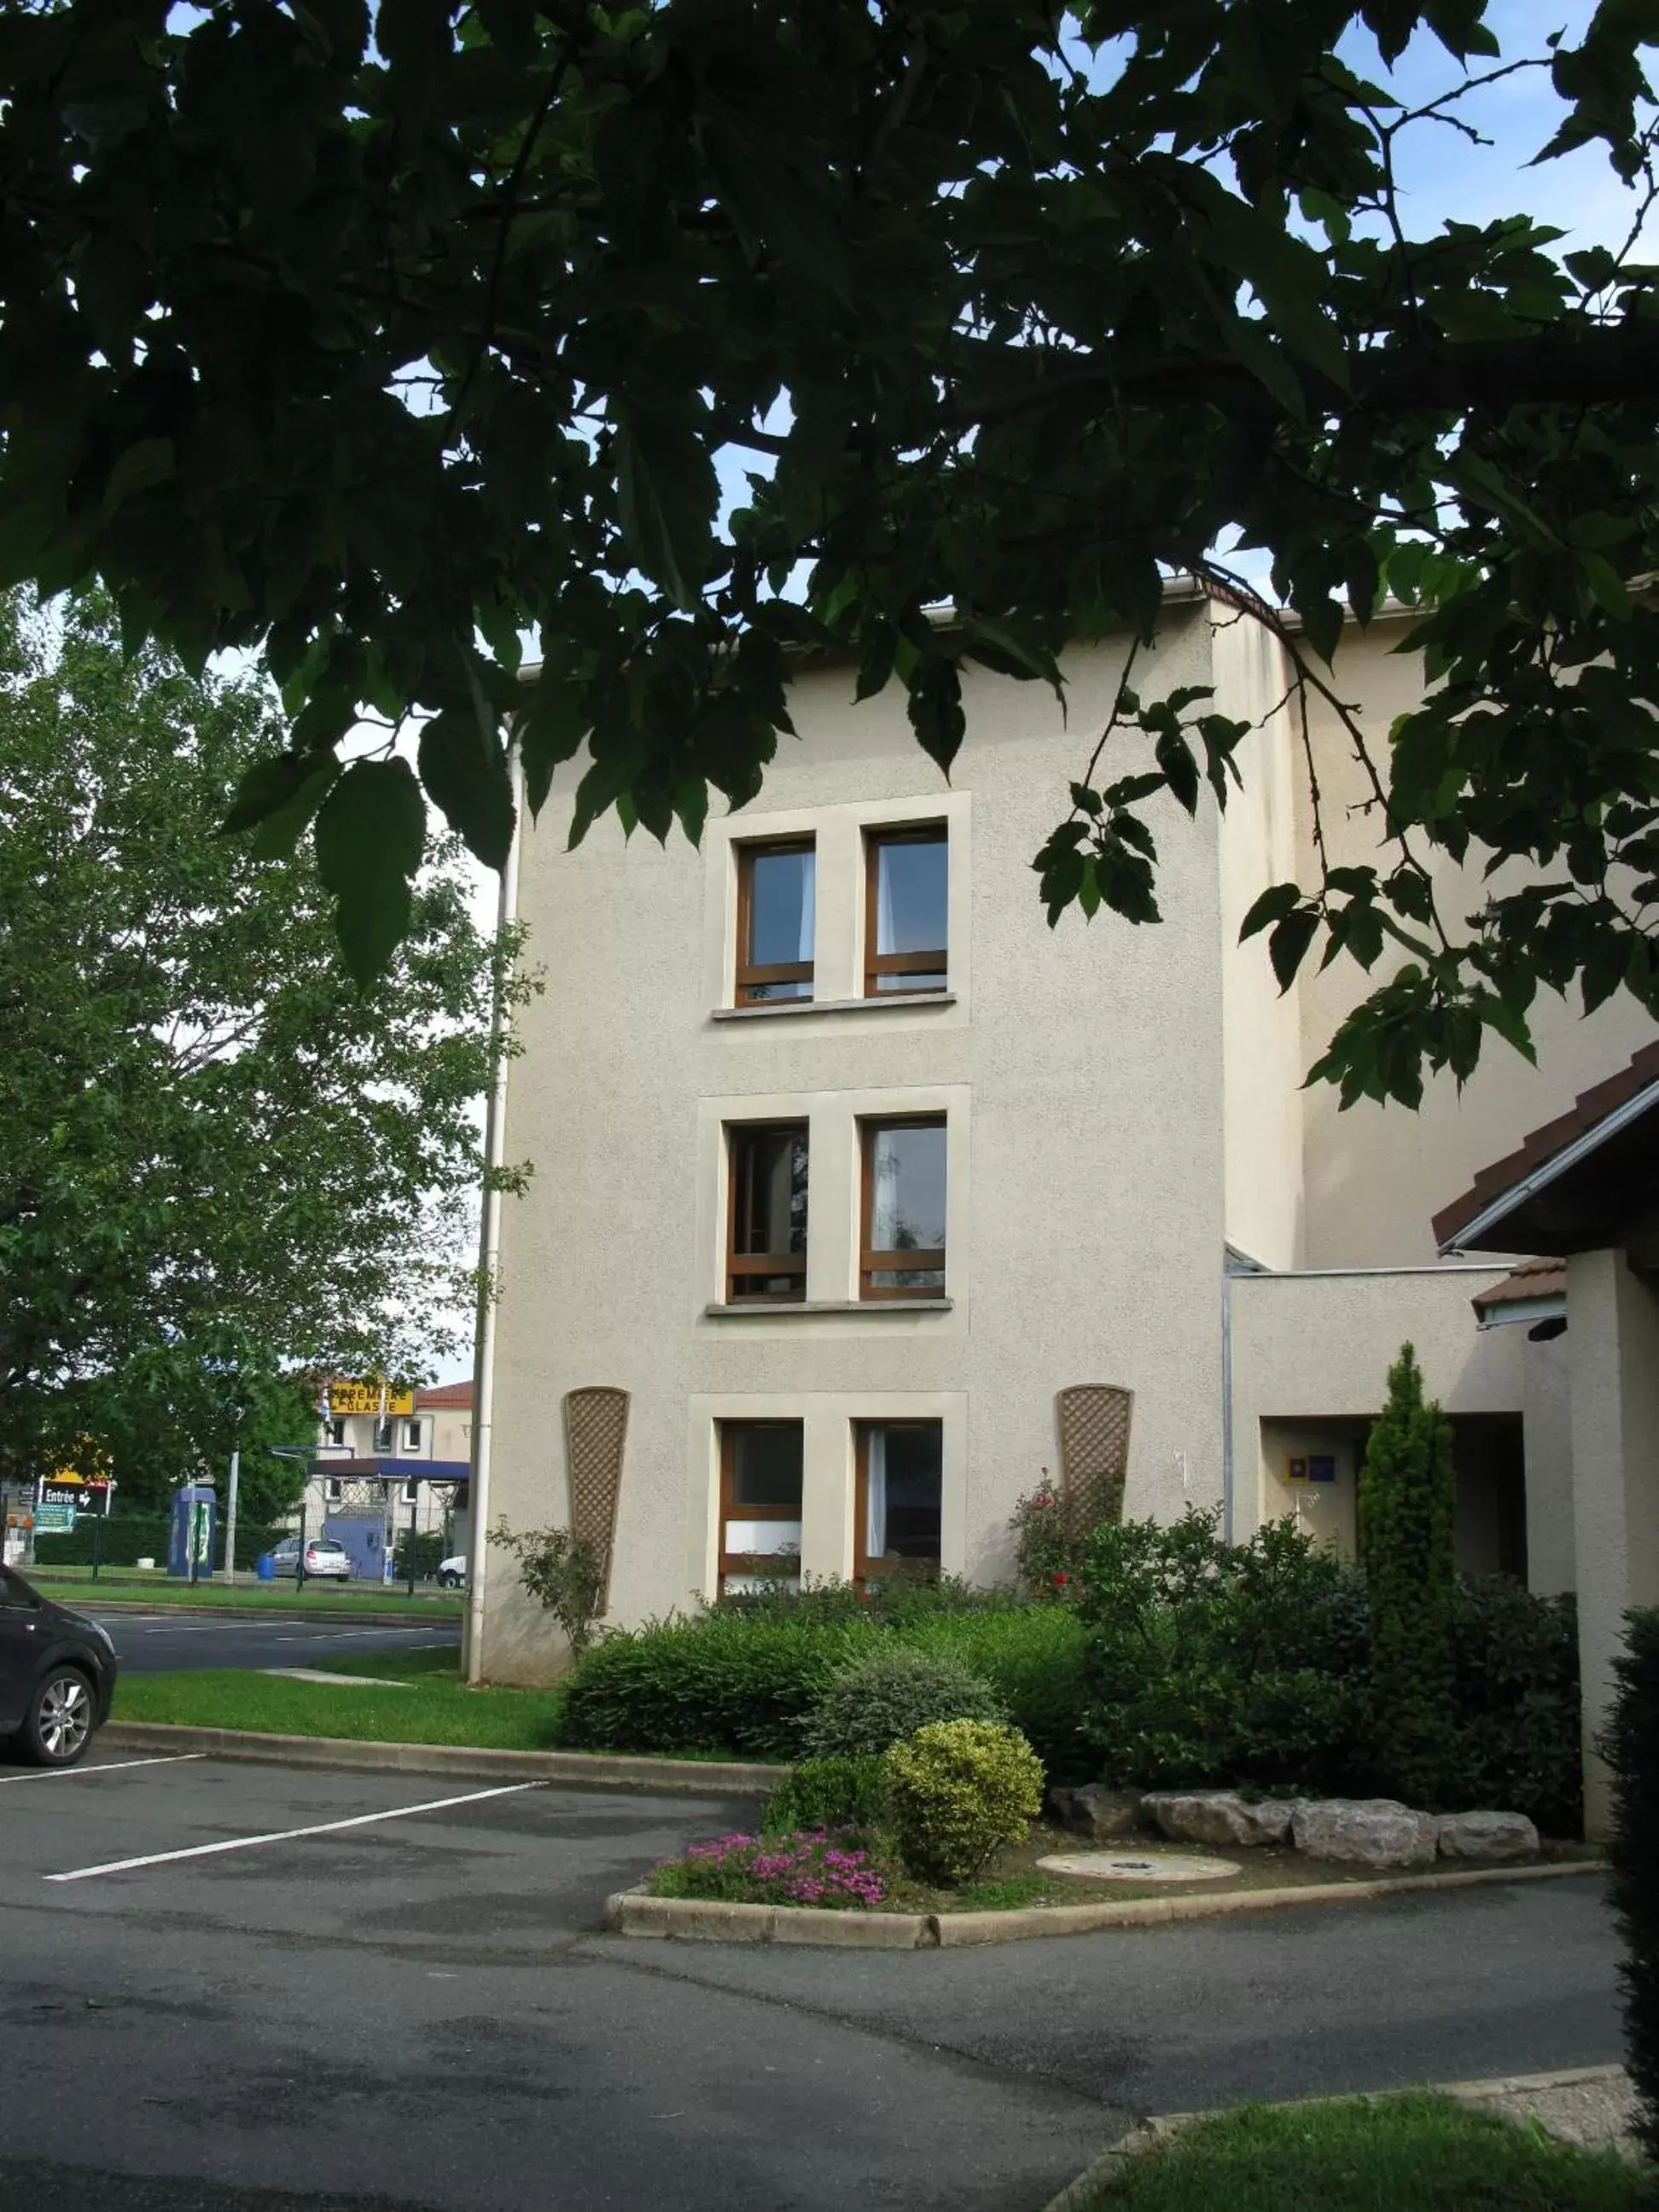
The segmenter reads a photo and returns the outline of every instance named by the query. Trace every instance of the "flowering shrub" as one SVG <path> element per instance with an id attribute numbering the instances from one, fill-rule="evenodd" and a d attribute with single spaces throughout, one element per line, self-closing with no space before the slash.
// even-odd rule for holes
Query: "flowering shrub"
<path id="1" fill-rule="evenodd" d="M 659 1866 L 649 1882 L 650 1893 L 657 1896 L 828 1908 L 869 1908 L 881 1905 L 886 1894 L 884 1879 L 866 1850 L 850 1847 L 833 1832 L 821 1829 L 769 1838 L 738 1833 L 690 1846 L 684 1856 Z"/>
<path id="2" fill-rule="evenodd" d="M 1071 1531 L 1064 1503 L 1045 1468 L 1036 1489 L 1018 1498 L 1010 1525 L 1014 1533 L 1018 1578 L 1024 1594 L 1040 1601 L 1067 1602 L 1079 1595 L 1082 1546 Z"/>

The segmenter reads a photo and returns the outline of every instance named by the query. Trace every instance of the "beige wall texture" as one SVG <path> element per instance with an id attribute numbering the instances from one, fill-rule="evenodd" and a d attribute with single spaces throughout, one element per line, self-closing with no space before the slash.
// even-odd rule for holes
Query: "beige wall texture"
<path id="1" fill-rule="evenodd" d="M 1305 1220 L 1304 1265 L 1413 1264 L 1435 1259 L 1431 1216 L 1470 1186 L 1477 1171 L 1518 1146 L 1524 1136 L 1566 1110 L 1579 1091 L 1615 1071 L 1654 1033 L 1651 1019 L 1624 993 L 1586 1019 L 1573 1004 L 1540 990 L 1530 1016 L 1538 1058 L 1534 1066 L 1496 1037 L 1489 1037 L 1479 1067 L 1461 1092 L 1449 1074 L 1431 1082 L 1419 1112 L 1363 1102 L 1341 1113 L 1334 1088 L 1318 1085 L 1304 1094 Z M 1322 792 L 1322 817 L 1333 862 L 1390 864 L 1368 781 L 1336 716 L 1316 695 L 1310 701 L 1309 736 Z M 1382 618 L 1363 636 L 1350 624 L 1337 658 L 1333 686 L 1345 701 L 1356 702 L 1375 756 L 1384 757 L 1389 724 L 1422 696 L 1419 660 L 1399 652 L 1403 619 Z M 1315 1063 L 1352 1006 L 1405 958 L 1380 962 L 1369 977 L 1346 958 L 1304 978 L 1298 991 L 1303 1069 Z M 1433 872 L 1445 915 L 1455 923 L 1478 911 L 1488 892 L 1477 865 L 1462 872 L 1443 861 Z M 1296 848 L 1311 866 L 1312 811 L 1305 769 L 1297 775 Z"/>
<path id="2" fill-rule="evenodd" d="M 702 848 L 623 837 L 613 817 L 565 851 L 575 763 L 525 842 L 520 910 L 547 988 L 524 1012 L 507 1097 L 505 1157 L 533 1167 L 526 1195 L 504 1200 L 490 1515 L 525 1528 L 568 1513 L 560 1402 L 571 1387 L 611 1383 L 631 1394 L 610 1617 L 625 1624 L 694 1601 L 712 1589 L 718 1420 L 771 1413 L 805 1422 L 805 1565 L 815 1575 L 850 1569 L 853 1423 L 887 1407 L 930 1408 L 945 1424 L 945 1564 L 979 1580 L 1009 1571 L 1012 1504 L 1057 1458 L 1054 1394 L 1070 1383 L 1120 1382 L 1136 1393 L 1127 1511 L 1163 1516 L 1221 1503 L 1231 1455 L 1235 1534 L 1273 1512 L 1351 1524 L 1352 1468 L 1328 1498 L 1289 1496 L 1269 1462 L 1295 1431 L 1351 1434 L 1381 1407 L 1388 1366 L 1408 1337 L 1448 1409 L 1525 1414 L 1532 1558 L 1546 1588 L 1572 1580 L 1568 1424 L 1560 1356 L 1534 1363 L 1522 1329 L 1477 1332 L 1469 1297 L 1505 1270 L 1436 1267 L 1429 1219 L 1484 1164 L 1620 1062 L 1644 1028 L 1616 1006 L 1587 1024 L 1542 1007 L 1539 1071 L 1496 1046 L 1461 1099 L 1444 1079 L 1422 1110 L 1336 1108 L 1335 1094 L 1300 1082 L 1368 979 L 1345 961 L 1279 994 L 1261 938 L 1240 948 L 1237 926 L 1267 882 L 1313 876 L 1308 772 L 1277 643 L 1229 611 L 1176 597 L 1135 678 L 1143 696 L 1210 682 L 1221 710 L 1266 724 L 1240 750 L 1244 784 L 1224 813 L 1156 809 L 1162 926 L 1134 929 L 1109 915 L 1047 927 L 1030 866 L 1108 717 L 1125 657 L 1115 640 L 1072 651 L 1066 712 L 1042 686 L 969 673 L 966 739 L 947 787 L 918 749 L 896 690 L 855 706 L 849 668 L 804 671 L 790 702 L 794 721 L 754 808 L 709 823 Z M 950 1128 L 947 1305 L 926 1312 L 855 1304 L 858 1117 L 883 1110 L 944 1111 Z M 724 1125 L 780 1114 L 811 1127 L 808 1302 L 793 1312 L 723 1312 Z M 925 1006 L 862 1001 L 863 832 L 902 821 L 946 821 L 951 835 L 950 994 Z M 737 841 L 811 831 L 817 841 L 814 1004 L 759 1013 L 732 1006 Z M 551 1638 L 497 1553 L 490 1558 L 483 1668 L 499 1679 L 537 1679 L 556 1663 Z M 1385 622 L 1340 653 L 1336 686 L 1381 733 L 1420 678 Z M 1378 835 L 1340 729 L 1315 712 L 1308 729 L 1339 857 L 1368 855 Z M 1232 1403 L 1224 1418 L 1223 1254 L 1226 1244 L 1277 1273 L 1232 1278 Z M 1115 737 L 1101 780 L 1137 764 L 1135 743 Z"/>
<path id="3" fill-rule="evenodd" d="M 1659 1299 L 1651 1285 L 1633 1274 L 1622 1252 L 1601 1250 L 1573 1257 L 1568 1263 L 1568 1332 L 1581 1677 L 1583 1687 L 1586 1834 L 1605 1835 L 1610 1812 L 1608 1775 L 1594 1747 L 1611 1702 L 1613 1657 L 1623 1644 L 1622 1615 L 1629 1607 L 1659 1604 Z"/>

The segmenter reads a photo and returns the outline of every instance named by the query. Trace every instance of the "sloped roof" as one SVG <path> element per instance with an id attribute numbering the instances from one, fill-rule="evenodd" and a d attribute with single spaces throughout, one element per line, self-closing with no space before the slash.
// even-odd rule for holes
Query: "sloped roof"
<path id="1" fill-rule="evenodd" d="M 1534 1193 L 1553 1184 L 1578 1162 L 1642 1120 L 1636 1139 L 1644 1152 L 1651 1152 L 1659 1138 L 1659 1120 L 1645 1127 L 1659 1103 L 1659 1038 L 1639 1048 L 1626 1066 L 1580 1095 L 1567 1112 L 1528 1134 L 1520 1147 L 1480 1171 L 1470 1188 L 1433 1217 L 1433 1230 L 1439 1249 L 1553 1250 L 1559 1255 L 1586 1247 L 1565 1222 L 1549 1219 L 1553 1209 L 1547 1204 L 1528 1206 Z"/>
<path id="2" fill-rule="evenodd" d="M 1478 1317 L 1484 1319 L 1489 1311 L 1500 1307 L 1565 1296 L 1566 1286 L 1566 1268 L 1564 1258 L 1547 1256 L 1527 1260 L 1498 1283 L 1482 1289 L 1474 1295 L 1472 1303 Z"/>
<path id="3" fill-rule="evenodd" d="M 474 1383 L 470 1378 L 456 1382 L 422 1389 L 416 1393 L 416 1405 L 421 1411 L 450 1408 L 469 1409 L 473 1406 Z"/>

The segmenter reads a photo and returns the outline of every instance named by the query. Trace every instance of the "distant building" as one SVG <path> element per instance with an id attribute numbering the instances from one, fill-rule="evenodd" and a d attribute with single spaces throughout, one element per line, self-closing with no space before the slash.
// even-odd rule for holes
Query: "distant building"
<path id="1" fill-rule="evenodd" d="M 471 1449 L 473 1385 L 469 1381 L 398 1393 L 372 1384 L 331 1383 L 319 1412 L 316 1451 L 302 1502 L 307 1530 L 323 1532 L 335 1521 L 383 1517 L 391 1549 L 413 1526 L 419 1535 L 436 1534 L 461 1550 L 465 1547 L 466 1482 Z"/>

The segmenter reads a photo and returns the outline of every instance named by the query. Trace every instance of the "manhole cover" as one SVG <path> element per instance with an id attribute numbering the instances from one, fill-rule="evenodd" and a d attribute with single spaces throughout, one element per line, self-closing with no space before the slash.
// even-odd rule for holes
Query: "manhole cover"
<path id="1" fill-rule="evenodd" d="M 1240 1872 L 1237 1863 L 1218 1858 L 1205 1858 L 1158 1852 L 1133 1854 L 1091 1851 L 1046 1856 L 1036 1862 L 1041 1870 L 1089 1880 L 1148 1882 L 1190 1882 L 1224 1877 Z"/>

